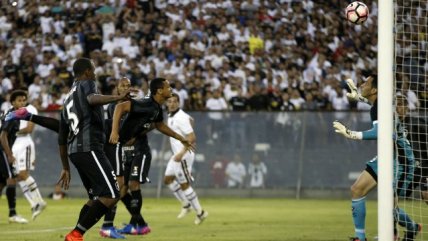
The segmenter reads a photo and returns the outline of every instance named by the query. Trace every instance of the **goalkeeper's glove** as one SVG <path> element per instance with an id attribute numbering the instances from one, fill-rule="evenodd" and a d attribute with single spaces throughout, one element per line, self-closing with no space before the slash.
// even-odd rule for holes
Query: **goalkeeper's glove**
<path id="1" fill-rule="evenodd" d="M 333 126 L 335 130 L 335 132 L 341 134 L 347 138 L 351 139 L 355 139 L 360 140 L 362 139 L 362 132 L 358 132 L 349 130 L 349 129 L 340 122 L 338 121 L 334 121 L 333 124 Z"/>
<path id="2" fill-rule="evenodd" d="M 354 83 L 355 82 L 351 79 L 346 79 L 346 82 L 348 86 L 351 91 L 351 92 L 346 94 L 349 99 L 351 100 L 363 102 L 365 103 L 370 104 L 368 100 L 359 93 L 358 94 L 358 90 Z"/>

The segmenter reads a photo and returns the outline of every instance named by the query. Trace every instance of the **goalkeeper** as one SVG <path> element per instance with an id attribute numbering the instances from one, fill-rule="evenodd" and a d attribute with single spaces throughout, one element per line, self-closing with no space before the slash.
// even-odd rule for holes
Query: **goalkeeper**
<path id="1" fill-rule="evenodd" d="M 377 186 L 377 156 L 371 160 L 367 162 L 366 168 L 351 187 L 352 203 L 352 213 L 356 235 L 349 240 L 353 241 L 366 241 L 365 230 L 366 202 L 366 195 Z M 370 115 L 372 120 L 372 128 L 368 130 L 359 132 L 350 130 L 338 121 L 333 121 L 333 126 L 336 132 L 350 139 L 363 140 L 376 140 L 378 127 L 377 116 L 377 75 L 370 75 L 361 86 L 361 93 L 359 93 L 352 80 L 348 78 L 347 83 L 351 91 L 347 95 L 350 99 L 367 103 L 371 105 Z M 409 143 L 404 133 L 404 129 L 399 120 L 396 120 L 397 131 L 394 136 L 395 144 L 394 159 L 396 159 L 398 154 L 398 166 L 394 160 L 394 185 L 397 196 L 405 196 L 405 190 L 409 185 L 413 177 L 414 163 L 413 153 Z M 407 229 L 406 230 L 403 241 L 413 241 L 420 230 L 421 226 L 413 221 L 405 212 L 396 205 L 394 209 L 394 220 Z"/>

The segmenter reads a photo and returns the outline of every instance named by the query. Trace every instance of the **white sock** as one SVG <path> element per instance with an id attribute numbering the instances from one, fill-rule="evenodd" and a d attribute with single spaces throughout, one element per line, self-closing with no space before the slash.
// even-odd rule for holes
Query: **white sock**
<path id="1" fill-rule="evenodd" d="M 31 194 L 33 201 L 37 203 L 44 203 L 44 201 L 37 186 L 37 184 L 32 176 L 29 176 L 25 181 Z"/>
<path id="2" fill-rule="evenodd" d="M 191 205 L 198 215 L 202 213 L 202 208 L 200 204 L 196 193 L 193 189 L 194 188 L 190 187 L 183 191 L 187 199 L 190 203 Z"/>
<path id="3" fill-rule="evenodd" d="M 189 205 L 189 203 L 186 197 L 179 184 L 174 180 L 173 182 L 168 185 L 169 189 L 173 192 L 174 196 L 180 201 L 183 207 L 185 207 Z"/>
<path id="4" fill-rule="evenodd" d="M 36 206 L 37 203 L 35 202 L 34 201 L 27 185 L 25 181 L 19 181 L 18 183 L 21 188 L 24 195 L 27 200 L 30 204 L 32 208 Z"/>

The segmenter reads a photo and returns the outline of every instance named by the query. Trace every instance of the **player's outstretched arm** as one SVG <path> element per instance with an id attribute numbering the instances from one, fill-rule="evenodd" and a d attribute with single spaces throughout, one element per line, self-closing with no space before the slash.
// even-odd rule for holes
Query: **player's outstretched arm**
<path id="1" fill-rule="evenodd" d="M 125 91 L 120 95 L 105 95 L 95 94 L 91 94 L 87 96 L 88 103 L 91 105 L 103 105 L 107 104 L 121 100 L 128 100 L 132 98 L 132 93 L 135 93 L 139 91 L 134 89 L 130 89 Z"/>
<path id="2" fill-rule="evenodd" d="M 346 137 L 346 138 L 353 139 L 361 140 L 362 138 L 362 133 L 360 132 L 352 131 L 350 130 L 344 125 L 340 122 L 339 121 L 335 121 L 333 122 L 333 126 L 334 128 L 336 133 L 338 133 Z"/>
<path id="3" fill-rule="evenodd" d="M 361 131 L 353 131 L 349 129 L 339 121 L 333 121 L 333 126 L 335 130 L 335 132 L 340 134 L 346 137 L 346 138 L 360 140 L 373 140 L 377 139 L 377 121 L 374 121 L 373 124 L 372 128 L 368 130 L 360 132 Z"/>
<path id="4" fill-rule="evenodd" d="M 112 130 L 110 136 L 109 141 L 111 144 L 115 144 L 118 143 L 119 139 L 119 125 L 121 118 L 125 113 L 130 112 L 131 108 L 131 102 L 129 101 L 127 101 L 116 105 L 113 116 L 112 123 Z"/>
<path id="5" fill-rule="evenodd" d="M 351 91 L 351 92 L 346 94 L 348 98 L 349 99 L 355 101 L 363 102 L 368 104 L 371 105 L 371 103 L 365 97 L 361 96 L 361 95 L 358 91 L 357 87 L 355 85 L 353 80 L 351 79 L 346 79 L 346 82 L 348 86 Z"/>
<path id="6" fill-rule="evenodd" d="M 155 125 L 156 129 L 160 131 L 162 133 L 166 135 L 176 139 L 180 141 L 189 151 L 194 151 L 195 149 L 195 147 L 193 143 L 192 143 L 188 140 L 171 129 L 161 121 L 162 122 L 156 122 Z"/>

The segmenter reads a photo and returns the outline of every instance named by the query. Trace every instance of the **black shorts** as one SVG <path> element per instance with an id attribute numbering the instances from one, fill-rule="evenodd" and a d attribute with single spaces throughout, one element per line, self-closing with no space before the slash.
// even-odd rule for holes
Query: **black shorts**
<path id="1" fill-rule="evenodd" d="M 124 166 L 122 160 L 122 149 L 120 143 L 116 144 L 114 144 L 106 143 L 104 146 L 104 150 L 107 157 L 109 161 L 116 176 L 123 176 L 124 170 Z"/>
<path id="2" fill-rule="evenodd" d="M 148 176 L 151 164 L 151 158 L 152 160 L 150 149 L 142 151 L 143 150 L 136 150 L 132 147 L 123 147 L 124 153 L 124 167 L 125 165 L 124 171 L 125 183 L 128 183 L 130 181 L 137 181 L 143 184 L 143 183 L 150 182 Z"/>
<path id="3" fill-rule="evenodd" d="M 9 178 L 15 178 L 17 173 L 16 172 L 12 164 L 9 164 L 8 160 L 4 151 L 0 150 L 0 178 L 1 180 L 5 180 Z"/>
<path id="4" fill-rule="evenodd" d="M 69 155 L 69 158 L 76 168 L 81 178 L 82 182 L 88 193 L 89 198 L 92 199 L 99 197 L 119 198 L 119 187 L 113 170 L 104 152 L 99 150 L 93 150 L 95 151 L 74 153 Z"/>

